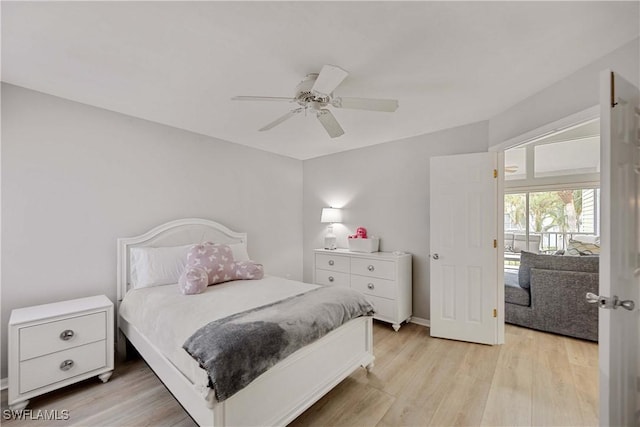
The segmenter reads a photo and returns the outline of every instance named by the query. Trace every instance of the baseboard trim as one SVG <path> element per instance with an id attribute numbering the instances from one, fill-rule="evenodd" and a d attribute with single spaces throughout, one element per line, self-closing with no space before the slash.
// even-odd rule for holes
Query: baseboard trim
<path id="1" fill-rule="evenodd" d="M 4 390 L 8 388 L 8 378 L 4 378 L 0 379 L 0 390 Z"/>
<path id="2" fill-rule="evenodd" d="M 412 323 L 423 326 L 428 327 L 430 327 L 430 320 L 414 316 L 413 318 L 412 316 L 410 323 Z"/>

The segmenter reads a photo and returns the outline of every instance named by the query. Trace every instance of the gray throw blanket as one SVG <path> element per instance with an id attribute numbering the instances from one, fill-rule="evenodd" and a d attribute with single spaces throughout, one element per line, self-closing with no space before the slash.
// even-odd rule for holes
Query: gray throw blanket
<path id="1" fill-rule="evenodd" d="M 354 318 L 374 313 L 373 306 L 358 292 L 347 288 L 333 287 L 321 287 L 274 303 L 229 316 L 209 323 L 198 330 L 184 343 L 183 347 L 208 373 L 210 382 L 209 386 L 213 388 L 218 401 L 223 401 L 237 392 L 278 362 L 304 346 L 320 338 L 332 330 Z"/>

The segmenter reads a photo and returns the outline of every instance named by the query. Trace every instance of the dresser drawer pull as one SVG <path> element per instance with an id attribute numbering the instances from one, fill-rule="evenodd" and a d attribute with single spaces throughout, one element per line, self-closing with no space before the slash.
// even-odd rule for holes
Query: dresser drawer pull
<path id="1" fill-rule="evenodd" d="M 328 278 L 329 282 L 333 282 L 335 280 L 333 276 L 329 276 Z"/>
<path id="2" fill-rule="evenodd" d="M 370 265 L 367 267 L 368 271 L 373 272 L 375 269 L 376 268 L 372 265 Z"/>
<path id="3" fill-rule="evenodd" d="M 331 267 L 332 266 L 335 264 L 334 260 L 329 260 L 328 263 Z"/>
<path id="4" fill-rule="evenodd" d="M 74 365 L 74 361 L 69 359 L 67 359 L 60 364 L 60 368 L 62 371 L 66 371 L 70 370 L 73 366 Z"/>
<path id="5" fill-rule="evenodd" d="M 68 330 L 64 330 L 64 331 L 60 333 L 60 339 L 66 341 L 67 341 L 73 338 L 74 336 L 74 331 L 69 329 Z"/>
<path id="6" fill-rule="evenodd" d="M 367 287 L 369 290 L 373 290 L 375 287 L 373 283 L 368 283 Z"/>

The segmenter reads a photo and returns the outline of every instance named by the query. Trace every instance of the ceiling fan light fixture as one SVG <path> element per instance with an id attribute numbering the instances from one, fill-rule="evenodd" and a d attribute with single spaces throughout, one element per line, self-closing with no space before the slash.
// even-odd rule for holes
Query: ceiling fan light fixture
<path id="1" fill-rule="evenodd" d="M 352 109 L 385 112 L 395 112 L 398 107 L 398 101 L 393 99 L 384 99 L 341 97 L 334 96 L 333 92 L 344 80 L 348 75 L 348 71 L 333 65 L 324 65 L 320 73 L 310 73 L 297 85 L 295 94 L 293 98 L 282 97 L 236 96 L 231 100 L 248 101 L 281 101 L 296 102 L 300 106 L 259 129 L 260 132 L 269 130 L 301 112 L 313 111 L 320 122 L 331 138 L 335 138 L 344 134 L 344 131 L 332 113 L 325 107 Z"/>

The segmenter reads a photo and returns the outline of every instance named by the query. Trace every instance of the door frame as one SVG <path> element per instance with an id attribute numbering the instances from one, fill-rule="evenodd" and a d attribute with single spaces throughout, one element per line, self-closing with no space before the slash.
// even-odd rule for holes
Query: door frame
<path id="1" fill-rule="evenodd" d="M 498 235 L 504 236 L 504 199 L 505 191 L 504 168 L 504 152 L 508 149 L 531 142 L 549 135 L 581 125 L 588 121 L 600 118 L 600 105 L 598 104 L 586 109 L 538 127 L 502 142 L 489 147 L 488 152 L 498 152 L 498 199 L 503 201 L 498 203 L 497 212 L 497 231 Z M 498 344 L 504 344 L 505 336 L 505 314 L 504 301 L 505 295 L 504 282 L 504 238 L 498 238 L 497 277 L 498 281 L 497 285 L 498 289 L 497 295 L 498 319 Z"/>

